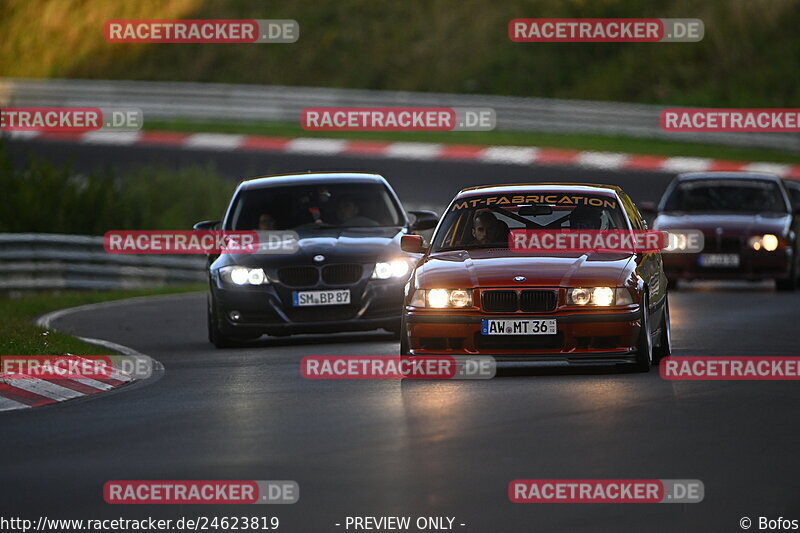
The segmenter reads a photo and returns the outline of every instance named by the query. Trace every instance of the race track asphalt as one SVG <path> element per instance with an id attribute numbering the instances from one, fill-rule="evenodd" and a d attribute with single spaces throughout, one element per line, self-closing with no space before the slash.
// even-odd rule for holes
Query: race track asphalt
<path id="1" fill-rule="evenodd" d="M 88 400 L 0 415 L 0 516 L 68 518 L 278 515 L 283 532 L 342 531 L 345 516 L 455 516 L 456 532 L 590 531 L 738 531 L 741 517 L 799 518 L 800 438 L 795 418 L 800 412 L 797 387 L 793 382 L 686 382 L 662 380 L 655 369 L 647 374 L 535 371 L 505 375 L 489 381 L 312 381 L 301 378 L 298 365 L 303 355 L 394 355 L 399 347 L 390 335 L 379 332 L 263 339 L 239 349 L 215 350 L 205 339 L 205 295 L 191 294 L 115 306 L 67 315 L 54 324 L 57 329 L 128 345 L 163 362 L 165 373 L 152 383 Z M 694 284 L 670 295 L 675 355 L 691 357 L 714 355 L 796 356 L 800 294 L 775 292 L 769 284 Z M 622 173 L 559 167 L 532 167 L 291 156 L 157 153 L 178 166 L 207 156 L 233 177 L 264 160 L 260 173 L 316 168 L 369 169 L 385 173 L 406 203 L 444 203 L 455 189 L 475 183 L 548 179 L 619 183 L 638 200 L 656 200 L 671 176 L 666 174 Z M 300 483 L 300 502 L 289 506 L 113 506 L 103 503 L 102 484 L 114 479 L 291 479 Z M 705 501 L 697 504 L 511 504 L 506 494 L 509 481 L 520 478 L 700 479 L 705 485 Z M 130 149 L 78 147 L 75 163 L 80 169 L 96 158 L 122 166 L 142 163 L 143 156 Z M 57 159 L 67 145 L 27 145 Z M 420 176 L 431 176 L 424 198 L 414 184 Z"/>

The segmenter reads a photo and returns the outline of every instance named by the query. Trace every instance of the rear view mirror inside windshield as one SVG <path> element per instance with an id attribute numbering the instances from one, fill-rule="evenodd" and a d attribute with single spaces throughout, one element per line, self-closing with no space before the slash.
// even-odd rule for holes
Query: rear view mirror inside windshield
<path id="1" fill-rule="evenodd" d="M 522 216 L 540 216 L 549 215 L 553 213 L 553 209 L 551 206 L 543 205 L 523 205 L 518 209 L 518 214 Z"/>

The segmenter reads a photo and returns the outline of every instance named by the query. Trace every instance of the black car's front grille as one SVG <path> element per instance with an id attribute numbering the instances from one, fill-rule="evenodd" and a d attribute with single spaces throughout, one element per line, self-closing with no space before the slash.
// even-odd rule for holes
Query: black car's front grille
<path id="1" fill-rule="evenodd" d="M 518 301 L 517 292 L 512 290 L 493 290 L 482 292 L 483 308 L 485 311 L 492 312 L 515 312 L 518 308 Z"/>
<path id="2" fill-rule="evenodd" d="M 361 278 L 363 271 L 363 265 L 359 264 L 334 264 L 321 267 L 321 273 L 322 281 L 329 285 L 348 285 L 358 282 Z M 287 267 L 279 269 L 278 276 L 280 282 L 290 287 L 312 287 L 318 284 L 320 280 L 320 268 L 313 266 L 297 266 L 295 267 Z"/>
<path id="3" fill-rule="evenodd" d="M 293 322 L 320 322 L 349 320 L 355 317 L 357 309 L 351 306 L 323 306 L 319 307 L 295 308 L 287 310 L 287 316 Z"/>
<path id="4" fill-rule="evenodd" d="M 334 264 L 323 267 L 322 272 L 322 278 L 325 283 L 332 285 L 345 285 L 357 282 L 362 277 L 363 267 L 361 264 Z"/>
<path id="5" fill-rule="evenodd" d="M 474 338 L 475 347 L 480 351 L 495 350 L 546 350 L 561 351 L 563 347 L 563 334 L 560 332 L 555 335 L 483 335 L 479 332 L 476 332 Z"/>
<path id="6" fill-rule="evenodd" d="M 291 287 L 310 287 L 316 285 L 319 279 L 319 273 L 316 267 L 290 267 L 279 269 L 278 276 L 281 283 Z"/>
<path id="7" fill-rule="evenodd" d="M 519 310 L 526 312 L 548 312 L 554 310 L 556 306 L 556 292 L 552 290 L 524 290 L 519 293 L 513 290 L 490 290 L 482 292 L 483 310 L 489 312 L 515 312 Z"/>
<path id="8" fill-rule="evenodd" d="M 742 248 L 742 239 L 739 237 L 726 237 L 722 236 L 719 241 L 719 252 L 740 252 Z"/>
<path id="9" fill-rule="evenodd" d="M 556 305 L 556 295 L 555 291 L 549 290 L 523 290 L 520 295 L 520 310 L 527 312 L 548 312 L 554 310 Z"/>

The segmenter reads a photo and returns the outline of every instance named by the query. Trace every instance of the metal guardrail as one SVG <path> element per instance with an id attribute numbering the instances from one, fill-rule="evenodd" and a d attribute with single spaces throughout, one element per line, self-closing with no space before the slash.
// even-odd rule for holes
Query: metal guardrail
<path id="1" fill-rule="evenodd" d="M 585 133 L 725 144 L 735 146 L 753 146 L 800 151 L 800 134 L 788 133 L 687 133 L 663 132 L 659 127 L 658 115 L 665 106 L 589 101 L 498 96 L 300 87 L 194 83 L 55 79 L 24 79 L 0 78 L 0 106 L 113 106 L 136 107 L 143 109 L 145 121 L 155 119 L 222 120 L 230 122 L 275 122 L 298 123 L 301 109 L 316 106 L 411 106 L 490 107 L 496 111 L 497 130 L 555 133 Z"/>
<path id="2" fill-rule="evenodd" d="M 0 291 L 40 289 L 126 289 L 164 286 L 174 284 L 204 282 L 205 277 L 206 256 L 126 255 L 109 254 L 104 251 L 102 237 L 73 235 L 30 233 L 0 233 Z"/>

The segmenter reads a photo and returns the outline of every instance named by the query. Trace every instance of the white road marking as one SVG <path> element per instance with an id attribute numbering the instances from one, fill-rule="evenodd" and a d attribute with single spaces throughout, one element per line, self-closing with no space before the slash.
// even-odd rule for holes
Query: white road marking
<path id="1" fill-rule="evenodd" d="M 744 166 L 742 170 L 753 172 L 763 172 L 775 174 L 779 176 L 784 176 L 789 173 L 791 166 L 786 164 L 782 164 L 765 162 L 754 162 Z"/>
<path id="2" fill-rule="evenodd" d="M 40 379 L 24 378 L 8 379 L 5 382 L 11 386 L 58 401 L 76 398 L 76 397 L 85 396 L 85 394 Z"/>
<path id="3" fill-rule="evenodd" d="M 605 169 L 614 169 L 622 167 L 629 157 L 627 153 L 601 152 L 585 151 L 587 152 L 580 152 L 577 157 L 575 162 L 580 166 Z"/>
<path id="4" fill-rule="evenodd" d="M 137 131 L 130 132 L 98 131 L 91 132 L 88 132 L 83 135 L 81 141 L 85 143 L 96 144 L 125 145 L 135 144 L 141 137 L 141 132 Z"/>
<path id="5" fill-rule="evenodd" d="M 224 150 L 232 150 L 238 148 L 244 141 L 245 135 L 226 134 L 198 133 L 189 136 L 184 142 L 184 146 L 188 148 L 201 149 Z"/>
<path id="6" fill-rule="evenodd" d="M 348 141 L 344 140 L 336 139 L 299 138 L 295 138 L 288 143 L 284 149 L 288 152 L 315 154 L 337 154 L 342 152 L 345 148 Z"/>
<path id="7" fill-rule="evenodd" d="M 17 409 L 25 408 L 29 407 L 28 405 L 23 403 L 19 402 L 0 396 L 0 411 L 12 410 Z"/>
<path id="8" fill-rule="evenodd" d="M 442 145 L 434 143 L 397 142 L 389 144 L 383 155 L 388 157 L 392 157 L 410 159 L 433 159 L 438 157 L 441 151 Z"/>
<path id="9" fill-rule="evenodd" d="M 679 157 L 666 158 L 662 165 L 662 170 L 676 172 L 694 172 L 705 171 L 710 167 L 714 160 L 707 158 Z"/>
<path id="10" fill-rule="evenodd" d="M 538 148 L 528 147 L 506 146 L 493 146 L 487 148 L 480 152 L 478 158 L 483 161 L 488 162 L 519 164 L 527 165 L 534 162 L 538 152 Z"/>

